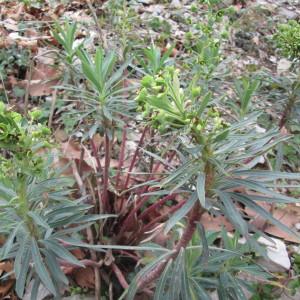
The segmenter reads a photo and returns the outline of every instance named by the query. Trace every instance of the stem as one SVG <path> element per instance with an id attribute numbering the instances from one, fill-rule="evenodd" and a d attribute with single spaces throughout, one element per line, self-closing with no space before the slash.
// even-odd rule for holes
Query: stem
<path id="1" fill-rule="evenodd" d="M 107 210 L 108 208 L 108 192 L 109 174 L 109 170 L 111 157 L 110 152 L 110 142 L 108 134 L 106 132 L 105 137 L 105 163 L 103 173 L 103 197 L 102 197 L 104 209 Z"/>
<path id="2" fill-rule="evenodd" d="M 166 196 L 154 203 L 150 206 L 141 214 L 140 214 L 139 218 L 143 219 L 152 212 L 159 208 L 169 200 L 173 199 L 176 196 L 173 194 L 171 194 Z"/>
<path id="3" fill-rule="evenodd" d="M 199 222 L 203 213 L 205 212 L 205 209 L 200 205 L 200 201 L 197 201 L 194 205 L 190 214 L 188 217 L 188 223 L 184 232 L 182 236 L 178 242 L 175 247 L 175 252 L 167 259 L 159 263 L 148 273 L 138 281 L 138 288 L 141 289 L 153 281 L 159 278 L 165 267 L 167 263 L 170 259 L 175 259 L 178 255 L 181 249 L 182 248 L 186 248 L 188 244 L 192 238 L 194 233 L 196 229 L 197 222 Z M 214 181 L 214 177 L 215 173 L 214 166 L 209 162 L 209 158 L 211 154 L 211 151 L 208 145 L 204 149 L 205 165 L 204 170 L 206 175 L 206 179 L 205 184 L 206 195 L 209 194 L 210 189 Z"/>
<path id="4" fill-rule="evenodd" d="M 285 108 L 280 120 L 279 125 L 279 129 L 282 129 L 285 125 L 289 119 L 292 112 L 292 111 L 297 99 L 297 97 L 294 93 L 289 96 L 288 101 Z"/>
<path id="5" fill-rule="evenodd" d="M 143 231 L 146 232 L 150 230 L 151 230 L 152 226 L 160 221 L 165 219 L 165 218 L 179 209 L 187 202 L 185 201 L 181 201 L 181 202 L 171 208 L 169 212 L 166 213 L 161 215 L 154 219 L 149 223 L 145 226 Z"/>
<path id="6" fill-rule="evenodd" d="M 92 17 L 95 23 L 96 29 L 97 32 L 100 40 L 101 41 L 104 48 L 107 48 L 107 44 L 105 39 L 104 36 L 103 32 L 98 22 L 98 19 L 94 8 L 90 1 L 91 0 L 86 0 L 87 3 L 90 11 L 92 15 Z"/>
<path id="7" fill-rule="evenodd" d="M 196 225 L 199 221 L 202 215 L 205 211 L 202 207 L 201 207 L 199 202 L 197 202 L 194 206 L 191 213 L 189 217 L 188 224 L 181 238 L 177 244 L 175 248 L 175 253 L 171 254 L 173 255 L 167 259 L 162 261 L 159 263 L 150 271 L 142 278 L 138 281 L 138 288 L 141 289 L 145 287 L 148 284 L 159 278 L 165 267 L 169 259 L 175 259 L 178 255 L 180 251 L 181 248 L 185 248 L 188 244 L 192 237 L 196 229 Z"/>
<path id="8" fill-rule="evenodd" d="M 123 289 L 127 289 L 129 286 L 129 285 L 126 280 L 124 274 L 122 272 L 114 262 L 112 265 L 112 269 L 116 276 L 119 282 Z"/>

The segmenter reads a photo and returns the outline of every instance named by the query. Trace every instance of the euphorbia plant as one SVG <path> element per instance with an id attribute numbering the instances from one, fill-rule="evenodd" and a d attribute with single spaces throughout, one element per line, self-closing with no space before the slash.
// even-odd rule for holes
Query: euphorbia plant
<path id="1" fill-rule="evenodd" d="M 253 169 L 253 159 L 265 154 L 279 142 L 290 138 L 272 129 L 264 133 L 258 133 L 255 127 L 259 113 L 255 113 L 242 117 L 239 121 L 235 121 L 230 115 L 221 114 L 210 92 L 203 93 L 200 88 L 198 94 L 193 95 L 192 91 L 181 89 L 177 71 L 173 69 L 168 69 L 155 76 L 147 76 L 142 81 L 143 86 L 138 97 L 138 101 L 143 111 L 146 111 L 150 124 L 161 132 L 172 131 L 178 136 L 181 141 L 178 151 L 181 163 L 175 170 L 171 172 L 159 183 L 155 185 L 167 193 L 173 193 L 180 189 L 188 192 L 189 196 L 184 205 L 173 214 L 165 224 L 165 233 L 169 232 L 183 216 L 187 216 L 185 228 L 171 252 L 162 259 L 158 259 L 149 266 L 146 273 L 142 270 L 129 292 L 130 298 L 136 289 L 142 289 L 163 274 L 165 268 L 171 260 L 175 260 L 188 245 L 204 212 L 208 212 L 214 215 L 224 215 L 232 224 L 237 232 L 246 238 L 248 243 L 259 253 L 264 254 L 263 248 L 259 246 L 253 233 L 262 234 L 251 222 L 246 220 L 243 207 L 247 207 L 280 228 L 294 235 L 298 235 L 281 223 L 259 204 L 259 202 L 278 203 L 294 203 L 298 201 L 286 195 L 279 194 L 273 187 L 273 180 L 282 181 L 283 186 L 287 180 L 299 180 L 299 174 L 284 173 Z"/>
<path id="2" fill-rule="evenodd" d="M 55 296 L 59 296 L 61 288 L 69 283 L 60 265 L 65 264 L 84 268 L 85 263 L 79 261 L 70 251 L 72 246 L 64 244 L 64 239 L 72 235 L 76 242 L 80 242 L 77 235 L 79 231 L 90 226 L 93 221 L 109 217 L 109 215 L 85 215 L 92 206 L 85 202 L 86 198 L 72 199 L 72 192 L 73 180 L 62 176 L 58 171 L 53 169 L 51 154 L 47 151 L 50 145 L 48 141 L 50 129 L 34 120 L 39 116 L 38 110 L 30 113 L 31 119 L 27 120 L 17 113 L 11 111 L 1 104 L 0 111 L 0 142 L 1 146 L 0 163 L 0 234 L 7 239 L 0 249 L 0 261 L 14 259 L 14 266 L 13 270 L 16 281 L 15 289 L 18 296 L 22 299 L 25 291 L 32 283 L 31 299 L 37 299 L 39 285 L 43 285 Z"/>

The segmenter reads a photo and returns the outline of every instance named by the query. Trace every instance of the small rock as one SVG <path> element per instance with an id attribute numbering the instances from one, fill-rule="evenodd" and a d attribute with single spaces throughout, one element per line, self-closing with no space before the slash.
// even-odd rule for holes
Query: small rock
<path id="1" fill-rule="evenodd" d="M 271 261 L 274 268 L 277 266 L 279 267 L 279 271 L 282 267 L 284 270 L 288 270 L 291 268 L 291 264 L 289 256 L 286 247 L 285 243 L 281 240 L 274 238 L 270 238 L 274 243 L 270 242 L 270 241 L 263 237 L 260 237 L 258 240 L 259 243 L 265 245 L 266 247 L 267 255 L 270 260 Z M 272 266 L 269 263 L 269 267 L 267 263 L 267 267 L 272 273 L 272 271 L 268 268 Z"/>
<path id="2" fill-rule="evenodd" d="M 181 4 L 180 0 L 172 0 L 171 5 L 170 3 L 170 8 L 175 8 L 176 9 L 181 8 L 182 4 Z"/>
<path id="3" fill-rule="evenodd" d="M 289 20 L 296 19 L 297 19 L 298 15 L 296 12 L 290 10 L 283 7 L 281 7 L 280 9 L 279 7 L 278 14 L 285 18 Z"/>
<path id="4" fill-rule="evenodd" d="M 290 69 L 292 62 L 287 59 L 283 58 L 279 60 L 277 66 L 277 73 L 280 75 L 286 72 Z"/>
<path id="5" fill-rule="evenodd" d="M 149 5 L 154 3 L 154 0 L 138 0 L 138 3 L 143 3 L 141 4 Z"/>

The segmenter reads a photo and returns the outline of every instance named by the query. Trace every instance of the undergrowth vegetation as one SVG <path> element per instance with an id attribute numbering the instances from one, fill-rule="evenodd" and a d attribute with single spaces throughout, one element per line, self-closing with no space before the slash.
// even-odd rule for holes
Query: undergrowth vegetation
<path id="1" fill-rule="evenodd" d="M 195 1 L 190 11 L 195 15 L 199 6 L 205 4 L 205 12 L 198 25 L 187 19 L 183 20 L 190 28 L 181 43 L 171 39 L 171 25 L 159 18 L 146 20 L 147 26 L 162 34 L 154 41 L 147 36 L 138 36 L 134 31 L 141 20 L 125 1 L 107 1 L 99 19 L 90 1 L 87 7 L 96 22 L 97 43 L 92 42 L 83 24 L 69 20 L 56 20 L 48 30 L 52 40 L 47 52 L 53 54 L 58 72 L 50 106 L 38 101 L 25 89 L 25 107 L 13 105 L 6 90 L 0 103 L 0 212 L 1 262 L 13 262 L 12 270 L 0 278 L 5 282 L 13 277 L 15 294 L 21 299 L 29 292 L 31 299 L 39 299 L 39 287 L 43 285 L 56 300 L 78 289 L 71 274 L 89 268 L 93 277 L 93 293 L 97 299 L 210 299 L 215 292 L 219 299 L 263 299 L 263 284 L 272 291 L 284 290 L 287 281 L 291 292 L 296 293 L 300 281 L 284 273 L 273 272 L 258 261 L 269 259 L 267 244 L 275 242 L 265 228 L 272 225 L 297 241 L 300 234 L 273 215 L 274 210 L 299 203 L 299 95 L 299 22 L 293 21 L 279 26 L 272 39 L 281 54 L 293 59 L 289 75 L 271 74 L 264 70 L 234 74 L 226 64 L 226 46 L 229 42 L 232 8 L 219 7 L 221 1 Z M 24 74 L 28 52 L 14 54 L 15 48 L 3 49 L 8 55 L 0 65 L 3 85 L 10 67 Z M 118 43 L 114 48 L 107 44 L 106 33 L 110 30 L 115 33 Z M 270 119 L 263 105 L 273 101 L 275 119 Z M 293 276 L 299 273 L 299 254 L 294 254 Z M 27 8 L 34 2 L 40 7 L 40 1 L 23 1 Z M 207 225 L 219 221 L 219 228 L 212 229 Z M 58 140 L 57 132 L 62 132 L 68 137 Z M 256 221 L 259 217 L 263 225 Z"/>

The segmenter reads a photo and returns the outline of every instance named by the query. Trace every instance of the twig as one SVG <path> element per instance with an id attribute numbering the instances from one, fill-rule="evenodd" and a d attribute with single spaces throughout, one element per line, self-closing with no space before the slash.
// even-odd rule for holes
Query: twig
<path id="1" fill-rule="evenodd" d="M 90 11 L 91 11 L 92 17 L 95 23 L 97 32 L 99 36 L 100 41 L 101 41 L 104 48 L 107 48 L 107 46 L 106 42 L 104 38 L 104 35 L 100 26 L 99 25 L 96 13 L 94 8 L 90 1 L 91 0 L 86 0 L 88 6 Z"/>
<path id="2" fill-rule="evenodd" d="M 48 122 L 48 127 L 51 128 L 52 126 L 53 117 L 56 103 L 57 97 L 57 89 L 54 89 L 54 90 L 52 94 L 52 98 L 50 112 Z M 27 101 L 28 103 L 28 99 L 27 97 Z M 25 99 L 26 101 L 26 98 Z"/>
<path id="3" fill-rule="evenodd" d="M 101 300 L 101 279 L 99 271 L 99 269 L 101 266 L 94 265 L 93 268 L 94 268 L 95 280 L 95 299 L 97 300 Z M 94 245 L 94 240 L 92 231 L 90 227 L 88 227 L 86 231 L 88 240 L 91 245 Z M 94 263 L 95 262 L 97 261 L 97 254 L 95 251 L 91 250 L 90 251 L 91 257 Z"/>
<path id="4" fill-rule="evenodd" d="M 1 81 L 2 83 L 5 96 L 7 103 L 8 104 L 9 104 L 9 100 L 7 92 L 5 88 L 4 80 L 1 71 L 0 73 Z"/>
<path id="5" fill-rule="evenodd" d="M 122 272 L 114 262 L 112 265 L 112 269 L 116 276 L 121 286 L 125 289 L 126 289 L 130 286 L 129 285 L 126 280 L 125 277 Z"/>
<path id="6" fill-rule="evenodd" d="M 32 75 L 33 61 L 31 60 L 29 67 L 29 74 L 27 82 L 26 91 L 24 101 L 24 110 L 25 116 L 28 116 L 28 112 L 29 96 L 29 92 L 30 86 Z"/>
<path id="7" fill-rule="evenodd" d="M 140 214 L 139 218 L 143 219 L 146 216 L 153 211 L 160 208 L 164 203 L 174 198 L 175 197 L 174 193 L 169 195 L 168 195 L 162 198 L 154 203 L 146 209 L 144 211 L 142 214 Z"/>

